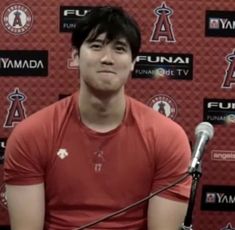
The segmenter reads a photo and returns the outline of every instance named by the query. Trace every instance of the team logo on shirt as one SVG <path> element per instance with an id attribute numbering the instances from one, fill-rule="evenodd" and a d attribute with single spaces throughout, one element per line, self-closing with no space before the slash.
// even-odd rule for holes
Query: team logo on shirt
<path id="1" fill-rule="evenodd" d="M 168 117 L 174 120 L 175 116 L 176 118 L 177 110 L 177 106 L 175 102 L 170 96 L 162 94 L 158 94 L 160 95 L 156 95 L 149 99 L 150 100 L 146 103 L 155 110 L 161 113 L 167 117 Z"/>
<path id="2" fill-rule="evenodd" d="M 226 56 L 226 60 L 228 64 L 226 72 L 224 76 L 224 80 L 222 84 L 222 88 L 232 88 L 232 85 L 235 84 L 235 50 L 234 48 L 233 52 Z"/>
<path id="3" fill-rule="evenodd" d="M 2 207 L 7 208 L 7 199 L 6 195 L 5 184 L 1 184 L 3 185 L 0 185 L 0 204 Z"/>
<path id="4" fill-rule="evenodd" d="M 12 4 L 7 7 L 4 11 L 2 15 L 2 23 L 5 29 L 10 33 L 15 35 L 19 35 L 23 34 L 27 32 L 31 29 L 33 20 L 32 13 L 28 6 L 21 4 L 17 3 L 19 4 Z"/>
<path id="5" fill-rule="evenodd" d="M 150 41 L 153 42 L 160 42 L 161 40 L 165 40 L 165 42 L 176 42 L 172 26 L 170 19 L 170 17 L 173 13 L 173 10 L 167 6 L 165 2 L 163 2 L 161 6 L 156 8 L 154 11 L 154 12 L 157 17 L 157 19 L 155 23 L 154 22 L 154 26 Z"/>
<path id="6" fill-rule="evenodd" d="M 10 102 L 10 106 L 9 106 L 5 121 L 4 125 L 2 126 L 5 128 L 12 128 L 18 123 L 24 119 L 26 118 L 26 111 L 23 103 L 27 98 L 24 93 L 23 93 L 17 88 L 15 88 L 13 92 L 12 92 L 8 95 L 8 99 Z"/>
<path id="7" fill-rule="evenodd" d="M 61 159 L 63 159 L 67 157 L 68 155 L 68 151 L 66 149 L 62 148 L 60 148 L 57 153 L 57 156 Z"/>

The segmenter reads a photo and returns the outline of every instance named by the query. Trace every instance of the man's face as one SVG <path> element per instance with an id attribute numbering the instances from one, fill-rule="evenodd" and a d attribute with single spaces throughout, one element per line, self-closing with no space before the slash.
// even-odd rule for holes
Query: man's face
<path id="1" fill-rule="evenodd" d="M 103 93 L 107 92 L 112 93 L 117 92 L 123 87 L 127 80 L 131 71 L 133 70 L 134 66 L 134 62 L 132 59 L 132 55 L 130 47 L 128 42 L 123 38 L 107 42 L 106 35 L 107 34 L 103 33 L 98 36 L 94 41 L 90 42 L 86 41 L 81 45 L 80 50 L 78 57 L 78 60 L 80 71 L 81 88 L 85 84 L 89 88 L 98 92 L 102 92 Z"/>

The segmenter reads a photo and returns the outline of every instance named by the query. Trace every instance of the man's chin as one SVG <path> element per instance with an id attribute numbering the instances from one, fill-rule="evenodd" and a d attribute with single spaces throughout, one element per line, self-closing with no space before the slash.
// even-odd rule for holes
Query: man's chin
<path id="1" fill-rule="evenodd" d="M 119 93 L 121 89 L 121 87 L 97 87 L 92 89 L 92 93 L 97 96 L 107 97 L 112 96 Z"/>

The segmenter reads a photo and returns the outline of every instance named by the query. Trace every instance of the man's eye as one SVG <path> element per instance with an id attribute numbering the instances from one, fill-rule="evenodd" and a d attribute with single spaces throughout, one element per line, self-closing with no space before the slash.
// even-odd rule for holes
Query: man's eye
<path id="1" fill-rule="evenodd" d="M 122 46 L 116 46 L 116 50 L 121 52 L 125 52 L 127 50 Z"/>
<path id="2" fill-rule="evenodd" d="M 91 48 L 98 49 L 102 47 L 102 44 L 98 43 L 92 43 L 90 46 Z"/>

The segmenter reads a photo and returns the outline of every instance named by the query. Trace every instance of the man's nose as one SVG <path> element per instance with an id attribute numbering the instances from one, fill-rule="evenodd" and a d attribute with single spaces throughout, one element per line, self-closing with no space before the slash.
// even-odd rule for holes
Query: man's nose
<path id="1" fill-rule="evenodd" d="M 113 51 L 111 47 L 107 46 L 106 46 L 103 51 L 103 53 L 101 59 L 101 63 L 105 64 L 109 64 L 110 65 L 114 63 L 113 56 Z"/>

